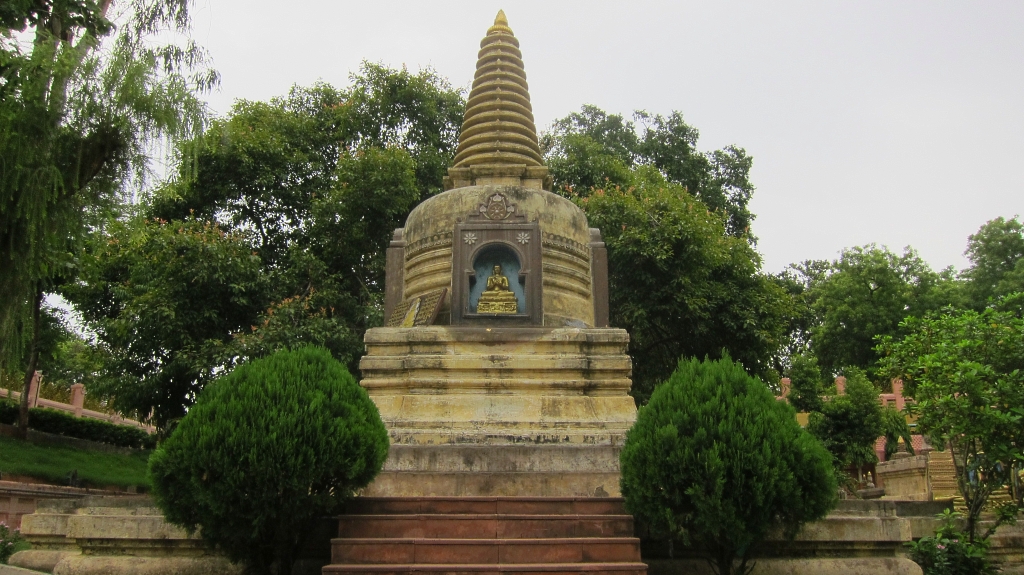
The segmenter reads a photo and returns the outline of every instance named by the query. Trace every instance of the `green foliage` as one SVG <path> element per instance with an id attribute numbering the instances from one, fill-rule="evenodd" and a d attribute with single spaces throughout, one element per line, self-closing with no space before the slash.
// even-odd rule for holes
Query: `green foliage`
<path id="1" fill-rule="evenodd" d="M 94 419 L 79 418 L 67 413 L 45 408 L 30 408 L 29 428 L 42 432 L 98 442 L 122 447 L 151 449 L 155 447 L 155 437 L 138 428 Z M 18 405 L 8 399 L 0 399 L 0 423 L 11 425 L 16 424 L 18 417 Z"/>
<path id="2" fill-rule="evenodd" d="M 754 374 L 766 374 L 772 366 L 772 357 L 782 345 L 792 307 L 790 298 L 772 279 L 760 273 L 760 257 L 744 239 L 727 235 L 723 216 L 708 209 L 677 185 L 666 182 L 656 171 L 646 168 L 636 171 L 634 184 L 627 188 L 614 187 L 595 190 L 590 196 L 575 199 L 586 212 L 590 226 L 599 228 L 608 247 L 611 324 L 630 331 L 630 351 L 634 361 L 633 394 L 642 403 L 657 384 L 671 374 L 680 356 L 718 357 L 724 348 Z"/>
<path id="3" fill-rule="evenodd" d="M 637 111 L 633 118 L 643 126 L 639 136 L 636 125 L 619 115 L 609 114 L 593 106 L 584 106 L 581 110 L 555 122 L 552 132 L 544 135 L 542 142 L 556 187 L 567 193 L 586 196 L 594 188 L 629 184 L 629 170 L 648 165 L 658 170 L 667 181 L 681 185 L 710 209 L 724 215 L 729 233 L 737 237 L 749 237 L 749 224 L 753 219 L 746 206 L 753 192 L 748 176 L 752 161 L 743 150 L 732 146 L 710 153 L 702 153 L 695 150 L 699 132 L 685 123 L 680 112 L 673 112 L 667 117 Z"/>
<path id="4" fill-rule="evenodd" d="M 181 416 L 196 394 L 217 370 L 231 363 L 225 349 L 233 334 L 250 328 L 267 302 L 267 279 L 261 272 L 262 263 L 241 233 L 226 233 L 215 225 L 192 220 L 173 223 L 137 218 L 124 222 L 113 222 L 93 251 L 82 259 L 84 281 L 68 286 L 64 292 L 95 330 L 103 347 L 105 368 L 94 388 L 96 392 L 113 396 L 113 406 L 122 413 L 151 414 L 158 428 Z"/>
<path id="5" fill-rule="evenodd" d="M 205 388 L 193 407 L 152 457 L 150 465 L 156 501 L 170 521 L 191 531 L 198 530 L 205 540 L 225 550 L 234 561 L 244 561 L 253 572 L 262 573 L 289 573 L 297 546 L 312 521 L 321 516 L 337 512 L 343 502 L 377 475 L 388 452 L 388 434 L 372 401 L 345 368 L 321 348 L 305 347 L 290 351 L 284 351 L 240 365 Z"/>
<path id="6" fill-rule="evenodd" d="M 967 534 L 961 531 L 958 525 L 961 514 L 947 510 L 938 516 L 942 521 L 942 525 L 934 536 L 925 536 L 917 541 L 906 544 L 910 550 L 910 558 L 922 568 L 924 575 L 994 575 L 1000 571 L 988 558 L 988 545 L 986 541 L 970 542 Z"/>
<path id="7" fill-rule="evenodd" d="M 260 255 L 269 262 L 281 260 L 293 244 L 306 245 L 312 237 L 305 226 L 326 203 L 346 216 L 360 216 L 340 223 L 362 227 L 355 234 L 370 232 L 378 243 L 385 242 L 415 203 L 441 191 L 443 178 L 454 155 L 465 105 L 461 93 L 430 70 L 412 73 L 365 62 L 346 91 L 321 83 L 308 88 L 294 87 L 287 97 L 264 102 L 238 101 L 227 118 L 216 122 L 188 148 L 196 155 L 195 161 L 182 165 L 178 181 L 156 193 L 149 211 L 152 216 L 174 221 L 191 216 L 209 220 L 216 218 L 231 229 L 255 229 Z M 333 243 L 344 244 L 350 234 L 343 229 Z M 359 206 L 333 205 L 347 200 L 358 202 Z M 374 208 L 366 214 L 359 207 Z M 325 200 L 324 193 L 336 194 Z"/>
<path id="8" fill-rule="evenodd" d="M 904 414 L 888 404 L 882 411 L 882 434 L 885 438 L 885 455 L 887 460 L 897 453 L 899 441 L 902 439 L 909 455 L 914 455 L 911 431 Z"/>
<path id="9" fill-rule="evenodd" d="M 821 372 L 815 357 L 807 353 L 792 356 L 788 376 L 790 380 L 790 392 L 788 398 L 790 404 L 799 412 L 808 412 L 821 411 L 822 407 L 823 380 Z"/>
<path id="10" fill-rule="evenodd" d="M 985 223 L 977 232 L 969 237 L 966 254 L 972 265 L 962 273 L 967 280 L 967 289 L 971 306 L 979 311 L 996 299 L 1017 292 L 1024 292 L 1024 225 L 1016 217 L 1008 220 L 1000 217 Z"/>
<path id="11" fill-rule="evenodd" d="M 0 12 L 0 159 L 0 228 L 0 314 L 0 370 L 10 369 L 21 358 L 26 340 L 31 341 L 33 309 L 39 294 L 75 273 L 73 256 L 86 236 L 124 198 L 126 183 L 141 184 L 147 171 L 148 153 L 156 141 L 175 141 L 200 132 L 204 119 L 204 106 L 193 94 L 216 83 L 216 74 L 202 70 L 205 55 L 192 43 L 162 43 L 190 27 L 187 0 L 134 1 L 126 4 L 125 18 L 116 28 L 117 33 L 101 44 L 101 39 L 115 30 L 106 13 L 112 2 L 85 0 L 34 2 L 5 2 Z M 33 37 L 31 43 L 22 42 L 13 32 Z"/>
<path id="12" fill-rule="evenodd" d="M 804 299 L 813 312 L 814 320 L 808 331 L 810 349 L 817 359 L 822 370 L 828 376 L 836 375 L 843 367 L 852 366 L 866 371 L 871 379 L 877 379 L 876 364 L 879 356 L 874 348 L 876 336 L 898 335 L 900 322 L 907 316 L 917 316 L 948 303 L 942 295 L 949 293 L 939 287 L 953 280 L 949 269 L 942 275 L 937 274 L 909 247 L 900 256 L 883 247 L 869 245 L 844 250 L 839 259 L 833 262 L 807 262 L 803 268 L 796 268 L 806 283 L 807 289 Z"/>
<path id="13" fill-rule="evenodd" d="M 394 230 L 418 201 L 440 191 L 444 173 L 453 156 L 464 107 L 462 94 L 429 70 L 415 74 L 366 63 L 347 89 L 341 91 L 325 84 L 293 89 L 286 97 L 264 102 L 239 101 L 228 117 L 217 121 L 201 136 L 181 148 L 182 161 L 177 178 L 154 193 L 141 208 L 148 218 L 111 225 L 84 260 L 88 264 L 80 281 L 65 290 L 99 338 L 102 366 L 95 391 L 113 395 L 116 409 L 147 414 L 154 409 L 155 422 L 162 428 L 180 416 L 212 375 L 246 359 L 264 356 L 278 349 L 310 344 L 324 347 L 353 370 L 361 353 L 364 330 L 382 323 L 385 253 Z"/>
<path id="14" fill-rule="evenodd" d="M 131 426 L 115 424 L 107 421 L 75 417 L 71 414 L 45 408 L 30 408 L 29 428 L 37 431 L 114 445 L 121 447 L 151 449 L 155 447 L 155 437 L 141 429 Z M 8 399 L 0 399 L 0 423 L 11 425 L 16 424 L 18 417 L 18 405 Z"/>
<path id="15" fill-rule="evenodd" d="M 924 318 L 909 318 L 901 325 L 908 335 L 898 341 L 890 337 L 882 338 L 878 349 L 885 354 L 883 365 L 891 377 L 902 377 L 907 392 L 916 400 L 917 426 L 938 446 L 948 446 L 952 453 L 959 487 L 967 508 L 967 531 L 971 542 L 977 540 L 976 523 L 990 494 L 1009 482 L 1009 475 L 1022 469 L 1024 438 L 1024 318 L 988 307 L 983 311 L 945 309 Z"/>
<path id="16" fill-rule="evenodd" d="M 12 555 L 17 552 L 29 548 L 30 546 L 21 534 L 18 528 L 11 529 L 5 522 L 0 521 L 0 564 L 7 564 Z"/>
<path id="17" fill-rule="evenodd" d="M 732 573 L 735 559 L 739 559 L 739 573 L 746 573 L 747 561 L 771 530 L 777 529 L 792 538 L 802 523 L 823 517 L 835 504 L 836 488 L 829 455 L 818 442 L 798 426 L 791 406 L 776 400 L 767 387 L 726 356 L 719 360 L 682 360 L 668 381 L 656 388 L 648 404 L 640 408 L 636 422 L 628 434 L 621 454 L 622 490 L 628 510 L 660 536 L 682 539 L 708 556 L 721 575 Z"/>
<path id="18" fill-rule="evenodd" d="M 883 434 L 882 412 L 878 397 L 878 391 L 868 380 L 863 372 L 856 368 L 848 368 L 844 370 L 846 381 L 845 394 L 833 396 L 829 401 L 822 402 L 821 412 L 810 413 L 807 429 L 810 433 L 819 439 L 832 455 L 838 469 L 863 466 L 877 461 L 874 447 L 878 437 Z"/>
<path id="19" fill-rule="evenodd" d="M 114 486 L 148 488 L 147 463 L 151 452 L 142 450 L 128 454 L 115 453 L 66 447 L 36 445 L 24 440 L 0 436 L 0 452 L 3 456 L 0 460 L 0 474 L 32 477 L 59 485 L 67 485 L 69 477 L 73 471 L 82 486 L 100 488 Z"/>
<path id="20" fill-rule="evenodd" d="M 617 114 L 609 114 L 594 106 L 586 105 L 581 110 L 556 121 L 551 132 L 543 135 L 541 143 L 556 189 L 569 196 L 588 196 L 593 189 L 631 184 L 631 170 L 646 166 L 656 169 L 667 182 L 680 185 L 712 211 L 722 215 L 728 235 L 754 241 L 749 229 L 754 217 L 747 208 L 754 189 L 748 178 L 753 159 L 741 148 L 731 146 L 709 153 L 699 152 L 696 148 L 699 131 L 685 123 L 681 113 L 674 111 L 667 117 L 636 111 L 633 119 L 643 126 L 639 133 L 636 125 Z"/>

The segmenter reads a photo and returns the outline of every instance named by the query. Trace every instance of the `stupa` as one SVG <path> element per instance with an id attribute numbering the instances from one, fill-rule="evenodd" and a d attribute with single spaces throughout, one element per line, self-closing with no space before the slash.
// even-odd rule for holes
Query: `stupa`
<path id="1" fill-rule="evenodd" d="M 635 419 L 627 332 L 608 326 L 607 254 L 599 230 L 589 227 L 583 210 L 550 190 L 551 180 L 540 151 L 519 43 L 501 11 L 483 39 L 453 168 L 448 171 L 446 191 L 423 202 L 410 213 L 404 227 L 396 230 L 387 253 L 385 327 L 371 329 L 365 334 L 366 354 L 361 362 L 362 383 L 379 409 L 393 442 L 384 470 L 363 493 L 368 496 L 613 496 L 620 494 L 618 456 L 626 431 Z"/>

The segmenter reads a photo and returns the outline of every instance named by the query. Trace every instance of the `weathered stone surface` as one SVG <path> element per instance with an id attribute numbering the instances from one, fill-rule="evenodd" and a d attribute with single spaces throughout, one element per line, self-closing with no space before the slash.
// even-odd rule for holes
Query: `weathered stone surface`
<path id="1" fill-rule="evenodd" d="M 541 235 L 543 325 L 553 327 L 573 326 L 590 327 L 595 326 L 591 271 L 591 232 L 584 212 L 569 200 L 547 191 L 513 186 L 481 185 L 457 188 L 429 198 L 414 209 L 408 217 L 403 232 L 405 267 L 402 275 L 404 299 L 408 300 L 441 288 L 453 288 L 453 232 L 458 221 L 479 212 L 479 207 L 487 202 L 490 196 L 500 191 L 515 206 L 516 214 L 525 215 L 526 221 L 538 223 Z M 451 310 L 447 307 L 441 310 L 437 323 L 446 325 Z"/>
<path id="2" fill-rule="evenodd" d="M 431 327 L 377 328 L 366 332 L 367 355 L 361 360 L 362 384 L 378 407 L 391 436 L 392 447 L 383 472 L 364 494 L 376 496 L 488 495 L 589 496 L 618 494 L 618 456 L 625 434 L 636 418 L 635 404 L 629 395 L 631 363 L 626 351 L 629 336 L 620 329 Z"/>
<path id="3" fill-rule="evenodd" d="M 242 567 L 230 563 L 225 557 L 168 557 L 79 555 L 64 558 L 53 570 L 53 575 L 210 575 L 219 574 L 230 575 L 243 573 Z"/>
<path id="4" fill-rule="evenodd" d="M 903 453 L 904 457 L 900 457 L 884 462 L 879 462 L 876 466 L 876 476 L 885 489 L 884 499 L 915 500 L 926 501 L 932 498 L 927 455 L 909 456 Z"/>
<path id="5" fill-rule="evenodd" d="M 79 550 L 30 549 L 18 552 L 10 558 L 10 564 L 16 566 L 30 570 L 51 573 L 55 566 L 65 557 L 80 554 Z"/>
<path id="6" fill-rule="evenodd" d="M 121 497 L 89 497 L 78 500 L 46 501 L 39 506 L 34 514 L 23 517 L 22 533 L 34 548 L 15 554 L 11 559 L 11 565 L 48 572 L 71 575 L 136 573 L 158 575 L 198 575 L 208 573 L 241 573 L 240 569 L 231 565 L 225 558 L 207 547 L 201 540 L 168 523 L 147 496 L 125 496 Z"/>
<path id="7" fill-rule="evenodd" d="M 15 566 L 9 565 L 0 564 L 0 575 L 38 575 L 38 571 L 28 569 Z"/>
<path id="8" fill-rule="evenodd" d="M 922 569 L 910 559 L 891 557 L 889 558 L 829 558 L 807 559 L 758 559 L 750 575 L 922 575 Z M 706 561 L 698 559 L 660 560 L 646 560 L 649 575 L 714 575 L 713 571 Z"/>

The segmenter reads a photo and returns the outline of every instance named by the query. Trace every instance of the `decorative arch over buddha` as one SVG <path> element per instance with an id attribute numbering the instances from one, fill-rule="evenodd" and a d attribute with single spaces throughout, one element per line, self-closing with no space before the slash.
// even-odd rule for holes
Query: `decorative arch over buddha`
<path id="1" fill-rule="evenodd" d="M 453 236 L 452 325 L 543 325 L 542 303 L 541 258 L 541 235 L 538 221 L 528 222 L 507 194 L 498 191 L 493 193 L 471 213 L 456 223 Z"/>

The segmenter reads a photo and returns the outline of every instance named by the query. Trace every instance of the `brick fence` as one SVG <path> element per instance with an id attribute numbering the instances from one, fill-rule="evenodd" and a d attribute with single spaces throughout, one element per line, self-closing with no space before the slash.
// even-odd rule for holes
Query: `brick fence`
<path id="1" fill-rule="evenodd" d="M 76 383 L 71 386 L 71 403 L 69 404 L 38 397 L 42 378 L 42 374 L 37 371 L 31 381 L 29 393 L 29 408 L 42 407 L 70 413 L 77 417 L 106 421 L 117 424 L 136 427 L 151 433 L 155 432 L 155 426 L 124 418 L 116 414 L 104 413 L 84 408 L 85 390 L 84 384 Z M 0 397 L 5 397 L 19 402 L 21 397 L 20 392 L 0 388 Z"/>

